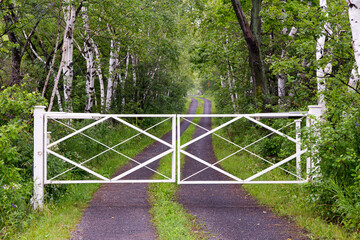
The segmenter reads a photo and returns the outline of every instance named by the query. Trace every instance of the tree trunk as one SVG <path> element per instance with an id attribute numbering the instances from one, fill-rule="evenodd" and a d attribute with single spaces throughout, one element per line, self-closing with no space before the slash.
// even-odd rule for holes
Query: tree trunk
<path id="1" fill-rule="evenodd" d="M 278 76 L 278 104 L 281 106 L 283 106 L 284 102 L 284 98 L 286 95 L 286 87 L 285 89 L 286 83 L 286 77 L 284 73 L 280 73 Z M 294 27 L 292 27 L 289 34 L 287 35 L 290 36 L 292 38 L 294 38 L 297 32 L 297 29 Z M 286 50 L 282 50 L 281 58 L 285 58 L 286 54 Z M 283 30 L 284 35 L 285 34 L 287 34 L 287 30 L 285 27 Z"/>
<path id="2" fill-rule="evenodd" d="M 100 96 L 101 110 L 102 112 L 105 108 L 105 89 L 104 84 L 102 71 L 101 66 L 101 59 L 97 44 L 91 39 L 92 46 L 94 50 L 95 54 L 96 72 L 97 75 L 99 80 L 100 92 Z"/>
<path id="3" fill-rule="evenodd" d="M 360 73 L 360 0 L 347 0 L 348 6 L 348 11 L 350 24 L 352 35 L 352 43 L 354 54 L 355 61 L 356 65 L 356 68 L 352 70 L 352 76 L 353 76 L 350 80 L 349 85 L 356 88 L 358 84 Z"/>
<path id="4" fill-rule="evenodd" d="M 109 111 L 110 109 L 113 97 L 113 91 L 114 81 L 116 77 L 116 69 L 118 62 L 119 45 L 115 40 L 111 40 L 110 49 L 109 69 L 109 75 L 107 83 L 106 103 L 106 111 Z"/>
<path id="5" fill-rule="evenodd" d="M 2 13 L 4 14 L 5 30 L 7 33 L 9 40 L 13 45 L 11 48 L 12 55 L 11 74 L 10 81 L 10 85 L 20 84 L 22 79 L 21 72 L 21 53 L 20 46 L 14 46 L 19 43 L 14 31 L 11 29 L 15 29 L 16 28 L 11 25 L 13 25 L 17 22 L 17 18 L 13 10 L 15 8 L 14 4 L 10 3 L 7 7 L 6 11 Z"/>
<path id="6" fill-rule="evenodd" d="M 324 108 L 326 103 L 324 98 L 324 94 L 323 93 L 326 88 L 325 77 L 326 75 L 331 73 L 332 71 L 332 64 L 328 63 L 323 70 L 320 66 L 317 70 L 316 72 L 317 78 L 317 88 L 319 96 L 318 100 L 318 104 L 323 106 Z M 324 23 L 324 30 L 322 35 L 318 38 L 316 48 L 316 60 L 319 61 L 324 55 L 326 36 L 326 34 L 331 35 L 331 29 L 328 23 Z M 324 10 L 322 11 L 327 11 L 327 4 L 326 0 L 320 0 L 320 8 Z M 327 12 L 326 15 L 327 17 Z"/>
<path id="7" fill-rule="evenodd" d="M 93 104 L 93 99 L 95 91 L 94 84 L 94 80 L 96 71 L 95 67 L 94 54 L 91 41 L 89 21 L 88 15 L 87 15 L 85 7 L 82 7 L 83 16 L 85 32 L 84 47 L 84 56 L 86 60 L 87 69 L 86 78 L 86 91 L 87 97 L 86 101 L 85 112 L 91 112 Z"/>
<path id="8" fill-rule="evenodd" d="M 67 0 L 68 6 L 66 10 L 66 26 L 64 34 L 63 44 L 62 51 L 63 51 L 62 56 L 63 66 L 62 68 L 64 81 L 63 86 L 64 84 L 64 91 L 65 111 L 70 112 L 73 110 L 72 105 L 72 101 L 71 97 L 72 93 L 73 75 L 73 36 L 76 17 L 76 10 L 75 5 L 71 3 L 71 0 Z"/>
<path id="9" fill-rule="evenodd" d="M 265 102 L 268 102 L 268 92 L 266 72 L 265 66 L 262 57 L 260 46 L 260 42 L 261 20 L 260 16 L 261 4 L 262 0 L 252 0 L 251 25 L 249 26 L 240 3 L 239 0 L 231 0 L 236 16 L 244 35 L 248 47 L 249 53 L 249 62 L 253 79 L 254 91 L 255 99 L 259 99 Z"/>

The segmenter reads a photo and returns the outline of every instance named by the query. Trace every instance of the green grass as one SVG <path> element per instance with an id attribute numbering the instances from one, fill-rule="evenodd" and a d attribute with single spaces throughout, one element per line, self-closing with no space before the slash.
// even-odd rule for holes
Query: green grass
<path id="1" fill-rule="evenodd" d="M 276 214 L 288 217 L 299 226 L 309 232 L 308 236 L 312 239 L 360 239 L 360 235 L 356 233 L 350 234 L 348 233 L 338 225 L 327 222 L 315 214 L 314 208 L 307 200 L 307 194 L 303 185 L 271 184 L 258 184 L 256 185 L 243 185 L 244 189 L 248 191 L 251 195 L 257 199 L 259 203 L 271 207 Z M 264 164 L 254 157 L 246 153 L 242 153 L 228 159 L 220 163 L 221 167 L 230 173 L 243 179 L 250 176 L 264 168 Z M 226 156 L 235 151 L 236 147 L 224 147 L 224 141 L 213 135 L 213 145 L 215 154 L 218 160 Z M 255 180 L 295 180 L 279 169 L 275 169 Z M 226 137 L 226 133 L 220 131 L 219 134 Z"/>
<path id="2" fill-rule="evenodd" d="M 186 211 L 176 200 L 176 193 L 179 187 L 178 183 L 153 183 L 149 185 L 149 201 L 151 205 L 150 214 L 151 212 L 153 225 L 156 227 L 158 238 L 162 240 L 173 239 L 206 239 L 208 238 L 207 234 L 203 231 L 201 226 L 198 222 L 195 217 L 188 213 Z M 158 171 L 170 175 L 171 171 L 171 156 L 161 159 Z M 195 125 L 190 125 L 188 129 L 184 133 L 182 137 L 183 142 L 191 140 L 195 130 Z M 197 97 L 199 104 L 197 110 L 197 114 L 202 113 L 203 111 L 203 101 Z M 197 123 L 200 119 L 195 117 L 194 122 Z M 181 163 L 184 164 L 184 156 L 182 156 Z"/>
<path id="3" fill-rule="evenodd" d="M 7 239 L 67 239 L 71 237 L 71 232 L 76 229 L 76 225 L 80 222 L 83 211 L 87 206 L 93 195 L 99 188 L 101 184 L 69 184 L 59 197 L 59 199 L 45 203 L 43 210 L 31 213 L 23 222 L 23 227 L 16 232 L 12 231 L 3 238 Z M 104 176 L 110 176 L 120 167 L 126 164 L 128 161 L 116 154 L 112 153 L 96 161 L 91 167 Z M 154 142 L 151 138 L 140 136 L 136 138 L 136 147 L 121 149 L 121 152 L 130 157 L 133 157 L 149 145 Z M 120 140 L 116 137 L 120 135 L 128 137 L 132 136 L 133 132 L 122 129 L 118 131 L 112 130 L 109 134 L 97 137 L 100 139 L 110 140 L 115 143 Z M 156 128 L 157 136 L 161 136 L 171 129 L 171 121 L 167 121 Z M 80 151 L 88 152 L 88 149 L 80 149 Z M 61 186 L 59 188 L 65 188 Z"/>

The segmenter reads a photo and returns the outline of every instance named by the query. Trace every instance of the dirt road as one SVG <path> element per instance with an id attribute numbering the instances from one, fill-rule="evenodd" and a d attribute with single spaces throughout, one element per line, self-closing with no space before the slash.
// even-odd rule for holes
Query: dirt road
<path id="1" fill-rule="evenodd" d="M 136 183 L 134 184 L 126 183 L 124 184 L 104 184 L 95 194 L 88 207 L 84 211 L 82 219 L 73 235 L 71 239 L 78 240 L 82 239 L 87 240 L 147 240 L 156 239 L 155 230 L 151 223 L 151 218 L 149 211 L 148 195 L 147 194 L 148 184 L 142 183 Z M 155 156 L 168 149 L 166 146 L 158 142 L 155 142 L 144 150 L 134 158 L 139 162 L 143 162 Z M 149 179 L 155 173 L 145 168 L 142 168 L 130 175 L 131 179 Z M 198 103 L 194 98 L 187 113 L 195 114 Z M 120 169 L 118 173 L 123 172 L 137 165 L 136 163 L 131 162 Z M 169 143 L 171 142 L 171 131 L 161 139 Z M 181 124 L 181 133 L 189 126 L 188 121 Z M 158 162 L 148 165 L 153 169 L 157 168 Z"/>
<path id="2" fill-rule="evenodd" d="M 281 218 L 273 214 L 271 210 L 260 205 L 239 185 L 182 185 L 178 193 L 179 202 L 192 214 L 196 216 L 210 234 L 212 239 L 231 240 L 282 240 L 309 239 L 304 236 L 303 231 L 290 222 L 285 218 Z M 216 158 L 213 151 L 211 135 L 203 139 L 188 146 L 187 151 L 190 153 L 203 159 L 210 163 L 216 162 Z M 229 180 L 226 176 L 219 172 L 209 168 L 190 179 L 193 180 Z M 204 168 L 204 165 L 192 159 L 187 158 L 182 172 L 184 178 Z M 202 118 L 198 124 L 207 129 L 211 129 L 211 118 Z M 211 114 L 211 101 L 204 99 L 204 114 Z M 204 130 L 197 128 L 193 136 L 196 137 L 204 133 Z"/>

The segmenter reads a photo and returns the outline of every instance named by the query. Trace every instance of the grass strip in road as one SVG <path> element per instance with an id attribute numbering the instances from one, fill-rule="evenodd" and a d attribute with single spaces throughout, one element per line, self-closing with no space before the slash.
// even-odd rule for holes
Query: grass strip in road
<path id="1" fill-rule="evenodd" d="M 183 207 L 183 206 L 176 201 L 176 196 L 179 186 L 177 183 L 153 183 L 149 185 L 149 201 L 151 205 L 150 212 L 152 216 L 152 221 L 157 231 L 157 234 L 160 240 L 175 239 L 191 240 L 194 239 L 207 239 L 208 237 L 206 233 L 202 230 L 201 226 L 197 221 L 195 217 L 188 213 Z M 171 155 L 161 159 L 158 169 L 158 171 L 171 175 Z M 191 124 L 189 127 L 184 133 L 182 137 L 183 141 L 190 141 L 195 131 L 195 126 Z M 203 101 L 197 97 L 198 103 L 197 114 L 203 113 Z M 198 124 L 199 118 L 194 118 L 194 122 Z M 186 156 L 182 155 L 182 159 Z"/>
<path id="2" fill-rule="evenodd" d="M 35 212 L 29 215 L 27 219 L 23 223 L 23 228 L 4 237 L 6 239 L 37 239 L 41 240 L 46 239 L 69 239 L 71 236 L 71 232 L 75 230 L 77 225 L 80 221 L 84 210 L 87 206 L 93 195 L 101 185 L 99 184 L 70 184 L 66 186 L 66 191 L 60 198 L 44 205 L 44 209 L 41 211 Z M 104 163 L 96 171 L 102 174 L 106 172 L 111 175 L 119 168 L 129 162 L 119 158 L 117 154 L 115 154 L 101 162 Z M 122 153 L 132 158 L 142 151 L 146 147 L 155 142 L 151 138 L 141 135 L 137 137 L 138 142 L 137 147 L 121 150 Z M 159 126 L 157 135 L 161 136 L 171 130 L 171 121 L 169 120 Z M 124 135 L 128 134 L 122 129 L 121 132 L 112 131 L 111 136 L 107 136 L 105 137 L 116 139 L 117 134 L 124 136 Z"/>

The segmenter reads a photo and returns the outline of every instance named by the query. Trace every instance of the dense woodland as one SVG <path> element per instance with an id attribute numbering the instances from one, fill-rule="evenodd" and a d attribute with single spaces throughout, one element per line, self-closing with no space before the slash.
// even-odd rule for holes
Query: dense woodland
<path id="1" fill-rule="evenodd" d="M 306 186 L 309 204 L 315 206 L 319 215 L 329 221 L 343 225 L 349 232 L 360 231 L 360 100 L 359 74 L 360 70 L 360 0 L 211 0 L 101 0 L 64 0 L 60 1 L 40 0 L 1 0 L 0 5 L 0 86 L 0 227 L 2 233 L 14 228 L 21 229 L 21 223 L 30 211 L 30 199 L 32 192 L 32 114 L 34 105 L 46 105 L 49 111 L 120 113 L 173 113 L 182 112 L 187 94 L 200 91 L 213 97 L 219 113 L 245 113 L 307 110 L 308 105 L 321 104 L 325 111 L 323 119 L 316 128 L 320 130 L 321 137 L 317 139 L 310 129 L 304 129 L 310 140 L 306 144 L 310 146 L 321 170 L 318 180 Z"/>

